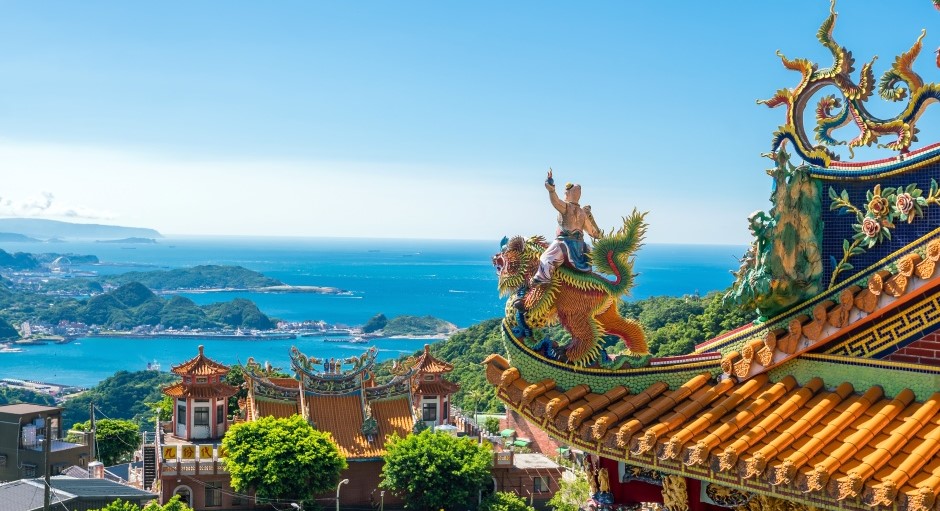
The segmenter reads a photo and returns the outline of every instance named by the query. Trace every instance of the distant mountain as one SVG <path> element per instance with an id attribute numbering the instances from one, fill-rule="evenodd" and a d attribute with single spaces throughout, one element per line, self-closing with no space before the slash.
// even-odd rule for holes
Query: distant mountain
<path id="1" fill-rule="evenodd" d="M 154 229 L 95 224 L 84 224 L 42 219 L 24 218 L 1 218 L 0 223 L 0 232 L 5 233 L 16 234 L 39 239 L 85 239 L 100 240 L 130 238 L 160 238 L 164 237 Z"/>
<path id="2" fill-rule="evenodd" d="M 151 238 L 130 237 L 128 238 L 115 239 L 107 240 L 96 240 L 97 243 L 108 243 L 131 244 L 151 244 L 156 243 L 156 240 Z"/>
<path id="3" fill-rule="evenodd" d="M 14 233 L 0 232 L 0 242 L 37 242 L 41 241 L 41 240 L 27 236 L 18 233 Z"/>

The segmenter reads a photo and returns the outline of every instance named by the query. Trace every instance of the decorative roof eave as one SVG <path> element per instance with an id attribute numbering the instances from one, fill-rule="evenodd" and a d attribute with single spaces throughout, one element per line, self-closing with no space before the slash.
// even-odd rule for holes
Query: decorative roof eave
<path id="1" fill-rule="evenodd" d="M 809 314 L 798 314 L 792 317 L 785 326 L 769 329 L 762 339 L 755 339 L 745 344 L 740 351 L 732 351 L 723 357 L 721 366 L 724 373 L 742 380 L 755 376 L 799 355 L 836 342 L 841 338 L 924 296 L 936 293 L 940 287 L 940 275 L 937 271 L 937 262 L 940 258 L 940 239 L 935 239 L 927 243 L 923 256 L 915 251 L 903 256 L 890 267 L 869 275 L 865 289 L 853 284 L 843 288 L 839 293 L 837 300 L 825 300 L 816 304 Z"/>
<path id="2" fill-rule="evenodd" d="M 342 380 L 359 379 L 373 368 L 377 353 L 377 348 L 372 347 L 359 356 L 355 356 L 344 359 L 322 359 L 317 357 L 305 355 L 292 345 L 290 351 L 291 367 L 297 374 L 305 379 L 316 380 Z M 343 370 L 343 365 L 350 365 L 351 369 Z M 323 371 L 316 370 L 321 366 L 325 367 Z"/>
<path id="3" fill-rule="evenodd" d="M 430 344 L 425 344 L 423 353 L 417 360 L 415 363 L 415 369 L 418 373 L 435 374 L 448 373 L 453 370 L 453 365 L 438 359 L 430 353 Z"/>
<path id="4" fill-rule="evenodd" d="M 386 384 L 372 387 L 368 387 L 364 389 L 365 393 L 366 401 L 370 402 L 380 400 L 396 398 L 410 395 L 411 388 L 410 383 L 411 372 L 405 374 L 396 376 Z"/>
<path id="5" fill-rule="evenodd" d="M 654 383 L 641 392 L 630 393 L 625 387 L 611 389 L 603 394 L 592 393 L 587 385 L 579 385 L 561 393 L 550 379 L 531 383 L 519 377 L 519 371 L 495 354 L 485 361 L 487 380 L 497 388 L 497 397 L 554 438 L 589 452 L 637 466 L 711 482 L 748 492 L 802 501 L 830 509 L 869 509 L 873 506 L 896 506 L 910 510 L 929 510 L 940 493 L 940 466 L 929 462 L 940 453 L 940 392 L 917 404 L 913 391 L 905 389 L 888 398 L 878 386 L 870 387 L 861 395 L 847 382 L 830 391 L 817 376 L 800 385 L 789 375 L 774 383 L 763 373 L 738 386 L 727 380 L 710 383 L 708 373 L 700 375 L 673 389 L 662 383 Z M 856 447 L 870 444 L 873 450 Z M 809 442 L 793 443 L 809 437 Z"/>
<path id="6" fill-rule="evenodd" d="M 216 375 L 223 376 L 229 372 L 230 368 L 225 365 L 210 359 L 204 355 L 204 345 L 198 345 L 198 355 L 187 361 L 172 367 L 171 371 L 176 374 L 181 376 L 196 375 Z"/>
<path id="7" fill-rule="evenodd" d="M 202 384 L 184 385 L 181 381 L 177 383 L 163 388 L 162 393 L 167 396 L 179 398 L 182 397 L 205 398 L 211 397 L 226 398 L 230 397 L 236 394 L 238 390 L 236 387 L 223 383 L 217 383 L 204 385 Z"/>
<path id="8" fill-rule="evenodd" d="M 812 318 L 813 312 L 819 305 L 828 302 L 827 313 L 835 303 L 843 307 L 839 310 L 845 311 L 846 304 L 841 302 L 844 290 L 863 286 L 869 289 L 853 290 L 853 295 L 865 301 L 864 307 L 856 306 L 847 320 L 855 322 L 862 313 L 869 314 L 868 310 L 875 311 L 871 307 L 881 308 L 889 301 L 922 286 L 916 280 L 928 280 L 938 276 L 937 264 L 940 259 L 940 227 L 920 239 L 893 253 L 831 289 L 778 315 L 759 325 L 748 325 L 706 341 L 696 346 L 695 353 L 719 352 L 725 357 L 756 341 L 765 339 L 770 332 L 782 329 L 789 330 L 791 323 L 803 316 Z M 913 264 L 913 273 L 909 273 L 909 264 Z"/>

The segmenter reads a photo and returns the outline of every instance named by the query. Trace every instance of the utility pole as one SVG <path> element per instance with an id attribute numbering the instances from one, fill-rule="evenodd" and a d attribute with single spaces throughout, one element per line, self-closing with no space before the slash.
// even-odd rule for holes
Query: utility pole
<path id="1" fill-rule="evenodd" d="M 52 436 L 51 420 L 50 416 L 46 416 L 45 421 L 45 435 L 43 443 L 44 457 L 44 478 L 45 482 L 44 489 L 44 504 L 43 511 L 50 511 L 50 479 L 51 473 L 49 461 L 49 456 L 51 445 L 51 434 Z"/>
<path id="2" fill-rule="evenodd" d="M 94 403 L 93 401 L 89 404 L 90 424 L 90 439 L 89 443 L 90 453 L 90 461 L 97 461 L 96 454 L 96 428 L 94 408 Z"/>

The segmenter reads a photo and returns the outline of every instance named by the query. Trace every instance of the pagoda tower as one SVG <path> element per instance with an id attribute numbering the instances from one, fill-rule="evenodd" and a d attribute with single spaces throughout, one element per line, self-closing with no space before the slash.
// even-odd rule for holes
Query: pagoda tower
<path id="1" fill-rule="evenodd" d="M 208 358 L 204 354 L 204 345 L 199 345 L 197 356 L 181 364 L 172 367 L 171 371 L 183 379 L 179 382 L 163 389 L 163 394 L 174 398 L 173 435 L 184 440 L 220 439 L 228 429 L 228 398 L 236 394 L 237 388 L 222 381 L 231 368 Z"/>
<path id="2" fill-rule="evenodd" d="M 449 420 L 450 396 L 460 389 L 459 385 L 442 378 L 453 370 L 453 365 L 433 357 L 430 352 L 430 346 L 426 344 L 423 353 L 416 361 L 413 367 L 412 385 L 414 400 L 414 406 L 417 412 L 417 419 L 430 427 L 447 424 Z"/>

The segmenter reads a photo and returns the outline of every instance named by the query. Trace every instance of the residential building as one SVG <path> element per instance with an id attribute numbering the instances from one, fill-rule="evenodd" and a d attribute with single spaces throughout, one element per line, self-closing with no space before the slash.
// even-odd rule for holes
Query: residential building
<path id="1" fill-rule="evenodd" d="M 44 474 L 48 465 L 51 474 L 57 474 L 69 466 L 76 465 L 84 467 L 93 460 L 93 446 L 89 445 L 93 437 L 89 433 L 75 432 L 70 436 L 62 428 L 62 408 L 31 404 L 0 405 L 0 482 L 40 476 Z M 46 430 L 51 431 L 51 437 L 46 439 Z M 48 454 L 45 450 L 47 439 L 48 440 Z"/>

